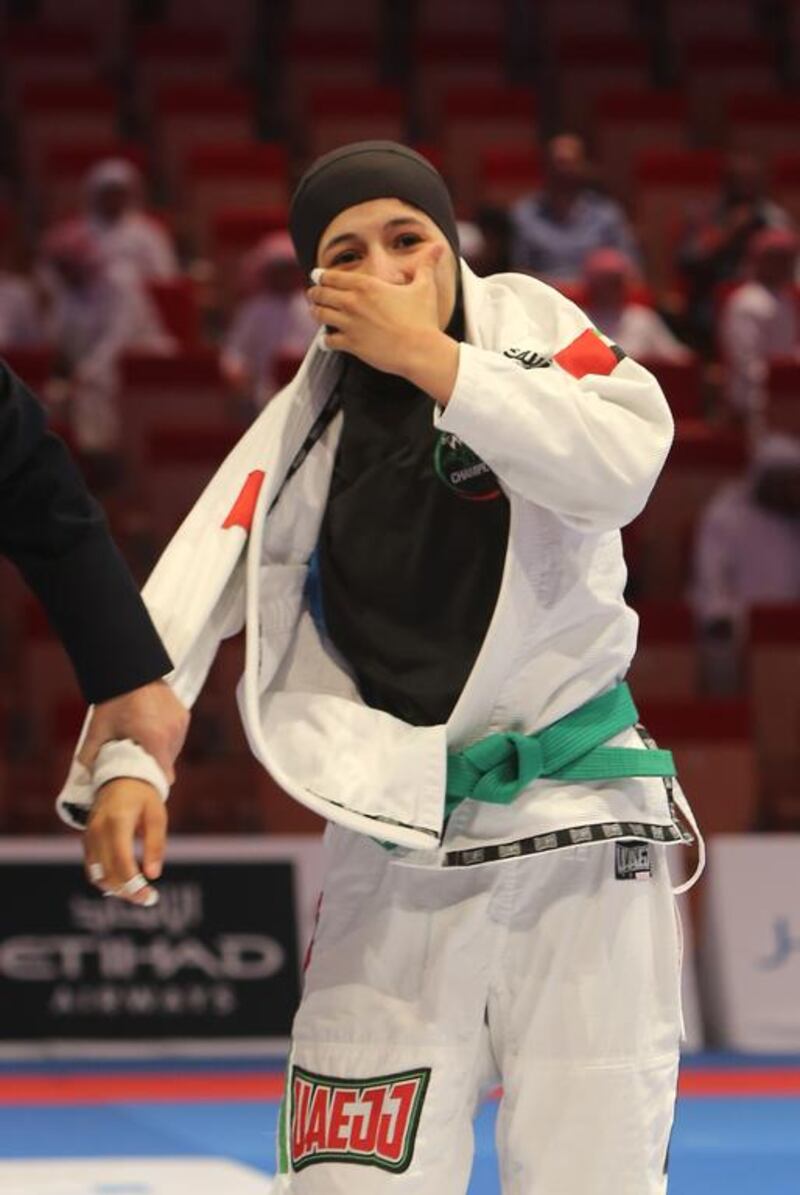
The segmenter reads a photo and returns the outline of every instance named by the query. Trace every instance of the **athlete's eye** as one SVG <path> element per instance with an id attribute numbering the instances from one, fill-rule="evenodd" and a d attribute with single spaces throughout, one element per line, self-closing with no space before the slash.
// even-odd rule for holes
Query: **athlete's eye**
<path id="1" fill-rule="evenodd" d="M 329 268 L 339 267 L 338 266 L 350 264 L 358 259 L 355 250 L 349 249 L 337 254 L 331 261 Z"/>
<path id="2" fill-rule="evenodd" d="M 409 232 L 402 234 L 395 239 L 394 244 L 395 247 L 405 248 L 409 248 L 422 242 L 422 237 L 418 234 Z"/>

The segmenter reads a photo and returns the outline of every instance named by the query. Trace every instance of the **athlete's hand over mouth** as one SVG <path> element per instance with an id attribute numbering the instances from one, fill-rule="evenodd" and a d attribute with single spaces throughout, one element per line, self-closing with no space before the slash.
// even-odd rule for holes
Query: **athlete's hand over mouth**
<path id="1" fill-rule="evenodd" d="M 360 271 L 329 269 L 317 271 L 319 282 L 308 291 L 312 314 L 319 323 L 334 329 L 326 335 L 326 347 L 351 353 L 372 367 L 406 378 L 443 405 L 448 401 L 455 383 L 458 367 L 458 344 L 440 329 L 435 271 L 445 246 L 437 244 L 418 256 L 413 274 L 406 283 L 390 283 Z"/>

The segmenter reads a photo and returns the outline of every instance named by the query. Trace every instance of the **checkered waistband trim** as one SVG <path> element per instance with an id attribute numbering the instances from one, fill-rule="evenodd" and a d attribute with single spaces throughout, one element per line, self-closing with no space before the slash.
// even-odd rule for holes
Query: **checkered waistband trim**
<path id="1" fill-rule="evenodd" d="M 626 821 L 600 823 L 569 828 L 521 839 L 511 842 L 447 852 L 444 861 L 445 867 L 463 867 L 549 852 L 574 846 L 623 839 L 648 841 L 664 843 L 692 843 L 695 839 L 690 832 L 676 824 L 662 825 Z"/>

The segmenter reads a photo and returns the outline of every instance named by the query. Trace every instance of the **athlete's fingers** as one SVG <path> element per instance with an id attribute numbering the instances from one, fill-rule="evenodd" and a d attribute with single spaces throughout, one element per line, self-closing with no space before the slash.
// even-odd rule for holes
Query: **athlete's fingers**
<path id="1" fill-rule="evenodd" d="M 141 874 L 134 853 L 134 829 L 128 818 L 113 821 L 107 839 L 107 847 L 109 866 L 105 882 L 107 894 L 138 904 L 154 904 L 159 898 Z"/>
<path id="2" fill-rule="evenodd" d="M 356 297 L 353 293 L 325 286 L 317 286 L 312 288 L 306 293 L 310 303 L 317 306 L 329 306 L 337 310 L 352 311 L 355 305 Z"/>
<path id="3" fill-rule="evenodd" d="M 321 306 L 313 305 L 310 309 L 312 317 L 320 324 L 331 325 L 344 328 L 348 327 L 353 317 L 347 313 L 328 306 Z"/>
<path id="4" fill-rule="evenodd" d="M 84 865 L 85 874 L 89 883 L 103 891 L 105 887 L 105 867 L 102 861 L 100 845 L 90 825 L 83 834 Z"/>
<path id="5" fill-rule="evenodd" d="M 142 871 L 147 878 L 153 880 L 158 879 L 162 873 L 166 841 L 167 815 L 163 804 L 150 803 L 143 812 L 142 823 L 143 844 L 142 855 Z"/>
<path id="6" fill-rule="evenodd" d="M 374 281 L 369 276 L 355 271 L 339 270 L 332 268 L 323 269 L 317 268 L 311 272 L 311 280 L 316 285 L 321 285 L 339 290 L 355 292 L 367 290 Z"/>
<path id="7" fill-rule="evenodd" d="M 335 330 L 328 333 L 325 338 L 325 343 L 326 347 L 332 350 L 349 351 L 350 347 L 350 343 L 347 336 Z"/>

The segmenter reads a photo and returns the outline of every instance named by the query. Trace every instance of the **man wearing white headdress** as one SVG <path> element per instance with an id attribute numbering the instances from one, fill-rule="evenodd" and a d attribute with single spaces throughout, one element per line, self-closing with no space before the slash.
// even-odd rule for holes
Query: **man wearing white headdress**
<path id="1" fill-rule="evenodd" d="M 112 264 L 122 263 L 134 269 L 144 281 L 174 278 L 180 271 L 172 242 L 165 228 L 142 211 L 142 177 L 136 166 L 124 159 L 112 159 L 97 162 L 89 172 L 86 182 L 86 222 L 105 258 Z"/>

